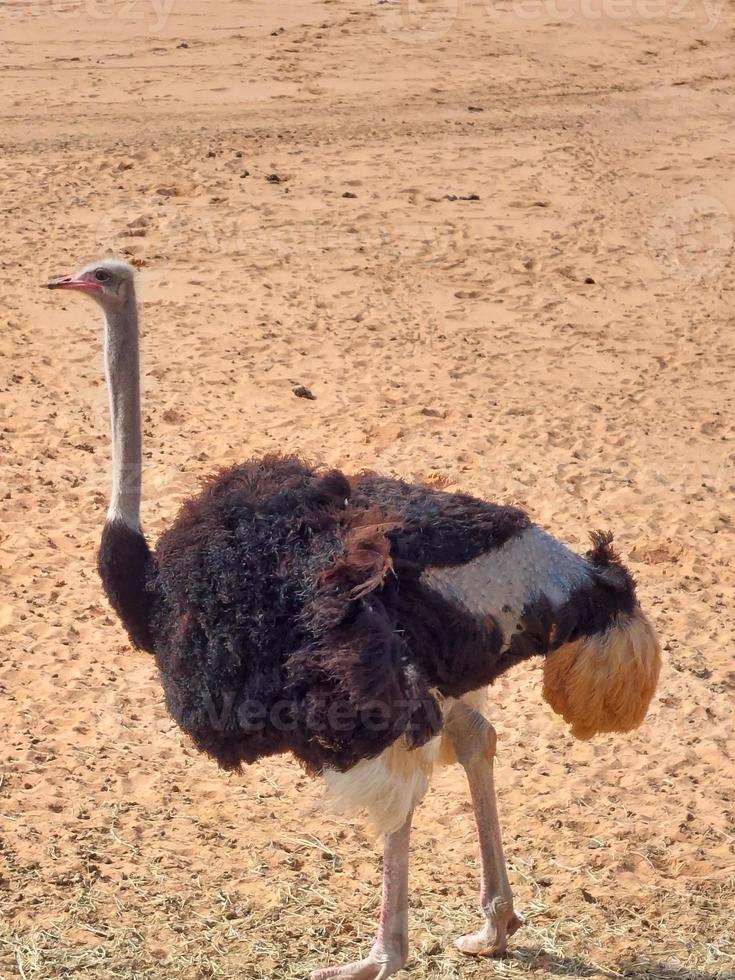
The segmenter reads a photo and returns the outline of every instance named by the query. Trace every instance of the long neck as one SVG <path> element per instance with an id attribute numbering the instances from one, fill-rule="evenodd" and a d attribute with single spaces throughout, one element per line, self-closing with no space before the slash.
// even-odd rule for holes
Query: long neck
<path id="1" fill-rule="evenodd" d="M 134 646 L 154 653 L 155 646 L 152 629 L 153 593 L 150 588 L 150 574 L 155 562 L 140 529 L 141 474 L 142 466 L 137 309 L 134 292 L 131 285 L 125 303 L 117 312 L 106 314 L 105 349 L 105 366 L 110 399 L 113 471 L 111 500 L 98 554 L 98 568 L 108 599 L 124 625 Z"/>
<path id="2" fill-rule="evenodd" d="M 134 291 L 131 285 L 124 304 L 120 309 L 106 314 L 105 349 L 105 366 L 110 402 L 112 447 L 112 490 L 107 521 L 120 521 L 135 532 L 140 530 L 140 512 L 142 461 L 137 307 Z"/>

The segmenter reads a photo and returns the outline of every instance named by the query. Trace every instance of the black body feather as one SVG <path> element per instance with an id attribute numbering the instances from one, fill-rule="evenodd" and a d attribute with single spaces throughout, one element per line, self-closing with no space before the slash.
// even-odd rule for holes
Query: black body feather
<path id="1" fill-rule="evenodd" d="M 223 471 L 208 482 L 200 495 L 186 504 L 151 556 L 144 541 L 114 524 L 105 528 L 99 567 L 107 593 L 136 646 L 155 652 L 170 714 L 199 747 L 228 769 L 277 752 L 290 751 L 312 772 L 328 766 L 343 770 L 380 753 L 401 735 L 414 747 L 423 744 L 441 729 L 441 714 L 434 692 L 456 697 L 488 684 L 514 664 L 548 648 L 553 629 L 597 628 L 609 610 L 598 614 L 597 597 L 584 598 L 567 625 L 546 620 L 543 610 L 530 611 L 525 639 L 505 649 L 501 632 L 491 616 L 480 620 L 429 587 L 421 575 L 426 566 L 459 565 L 502 545 L 531 525 L 523 511 L 368 475 L 350 481 L 337 472 L 320 475 L 297 459 L 271 456 Z M 603 585 L 611 578 L 611 596 L 620 573 L 600 544 L 595 555 Z"/>
<path id="2" fill-rule="evenodd" d="M 154 643 L 152 628 L 153 594 L 150 585 L 155 563 L 146 541 L 142 534 L 133 530 L 120 521 L 112 520 L 105 524 L 98 553 L 98 569 L 108 600 L 123 624 L 134 647 L 153 653 Z"/>

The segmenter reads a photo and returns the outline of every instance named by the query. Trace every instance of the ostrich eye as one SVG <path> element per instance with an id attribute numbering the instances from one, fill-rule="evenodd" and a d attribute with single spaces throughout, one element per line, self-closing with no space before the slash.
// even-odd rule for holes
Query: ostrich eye
<path id="1" fill-rule="evenodd" d="M 111 277 L 109 273 L 103 269 L 97 269 L 94 274 L 96 281 L 101 282 L 105 282 L 110 281 Z"/>

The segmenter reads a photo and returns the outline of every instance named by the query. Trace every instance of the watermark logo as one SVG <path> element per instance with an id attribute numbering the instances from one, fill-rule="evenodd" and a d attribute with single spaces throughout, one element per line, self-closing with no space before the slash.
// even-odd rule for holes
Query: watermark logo
<path id="1" fill-rule="evenodd" d="M 157 33 L 165 29 L 176 0 L 84 0 L 84 11 L 92 20 L 115 20 L 144 24 L 152 31 Z"/>
<path id="2" fill-rule="evenodd" d="M 413 45 L 431 43 L 445 36 L 454 26 L 459 13 L 459 0 L 382 0 L 378 0 L 378 15 L 381 29 L 394 40 Z"/>
<path id="3" fill-rule="evenodd" d="M 648 245 L 667 275 L 673 278 L 689 281 L 699 281 L 715 277 L 724 269 L 732 256 L 734 240 L 733 222 L 730 213 L 721 200 L 711 195 L 695 193 L 680 198 L 658 212 L 654 217 L 648 237 Z"/>

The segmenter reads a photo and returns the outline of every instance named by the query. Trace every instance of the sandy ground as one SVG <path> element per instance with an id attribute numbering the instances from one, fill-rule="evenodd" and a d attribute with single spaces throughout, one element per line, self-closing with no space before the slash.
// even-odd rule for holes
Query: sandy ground
<path id="1" fill-rule="evenodd" d="M 491 692 L 492 716 L 501 735 L 498 781 L 512 882 L 526 923 L 504 963 L 464 959 L 451 940 L 475 925 L 476 859 L 469 799 L 459 771 L 445 770 L 418 814 L 412 863 L 412 978 L 596 976 L 712 980 L 735 973 L 734 605 L 733 276 L 735 16 L 716 4 L 648 0 L 382 3 L 174 0 L 167 10 L 150 1 L 11 2 L 0 6 L 0 177 L 3 239 L 0 368 L 1 578 L 0 976 L 31 978 L 303 978 L 313 966 L 352 957 L 370 941 L 380 876 L 379 851 L 360 826 L 325 813 L 321 789 L 287 759 L 271 760 L 240 777 L 224 776 L 186 745 L 164 712 L 152 661 L 131 651 L 100 595 L 93 559 L 108 492 L 108 438 L 98 319 L 87 303 L 42 293 L 37 284 L 110 249 L 141 265 L 144 312 L 145 522 L 153 537 L 211 468 L 269 449 L 296 450 L 324 463 L 425 478 L 528 507 L 536 519 L 579 548 L 589 528 L 613 527 L 664 639 L 667 665 L 650 719 L 636 735 L 576 744 L 539 696 L 539 669 L 517 670 Z M 317 400 L 294 398 L 295 384 L 310 386 Z"/>

